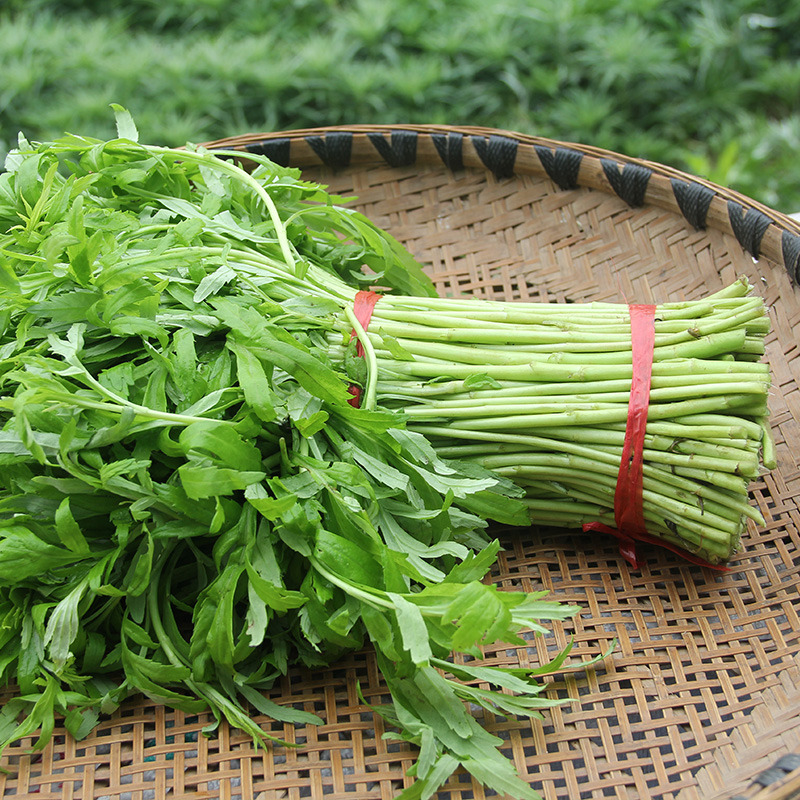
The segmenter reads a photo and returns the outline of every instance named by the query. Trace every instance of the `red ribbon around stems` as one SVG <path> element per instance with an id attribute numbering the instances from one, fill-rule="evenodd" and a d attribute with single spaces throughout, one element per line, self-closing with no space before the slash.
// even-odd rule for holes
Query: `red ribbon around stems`
<path id="1" fill-rule="evenodd" d="M 363 290 L 356 293 L 354 300 L 353 311 L 355 316 L 362 328 L 366 331 L 369 325 L 374 308 L 379 299 L 383 296 L 372 291 Z M 351 406 L 360 407 L 362 392 L 362 388 L 355 385 L 352 385 L 347 388 L 352 397 L 348 402 Z M 360 341 L 356 342 L 356 355 L 362 359 L 364 356 L 364 350 Z M 355 329 L 351 333 L 351 341 L 356 335 Z"/>
<path id="2" fill-rule="evenodd" d="M 680 555 L 692 563 L 714 569 L 725 570 L 726 568 L 711 564 L 705 560 L 647 533 L 643 510 L 643 450 L 649 404 L 655 333 L 655 305 L 631 304 L 629 308 L 631 331 L 632 365 L 632 378 L 625 435 L 614 500 L 615 528 L 596 522 L 584 524 L 583 531 L 597 531 L 613 535 L 619 540 L 619 553 L 635 568 L 639 567 L 636 549 L 637 540 L 662 546 Z"/>

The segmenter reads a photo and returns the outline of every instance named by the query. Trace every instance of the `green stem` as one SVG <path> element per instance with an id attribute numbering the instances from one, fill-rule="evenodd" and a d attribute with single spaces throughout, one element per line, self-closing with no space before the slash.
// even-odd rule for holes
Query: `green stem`
<path id="1" fill-rule="evenodd" d="M 376 406 L 377 380 L 378 367 L 374 349 L 363 327 L 350 306 L 344 306 L 345 315 L 352 326 L 358 340 L 362 345 L 367 368 L 367 380 L 364 399 L 361 406 L 368 410 L 374 410 Z"/>
<path id="2" fill-rule="evenodd" d="M 593 409 L 579 409 L 542 413 L 511 413 L 486 418 L 450 419 L 451 436 L 463 430 L 476 430 L 517 431 L 543 427 L 597 425 L 605 423 L 623 423 L 627 421 L 628 411 L 626 406 L 618 405 L 613 407 Z M 734 408 L 749 407 L 748 397 L 703 398 L 649 407 L 648 421 L 679 419 L 691 424 L 691 419 L 721 408 Z M 760 426 L 756 425 L 760 437 Z"/>
<path id="3" fill-rule="evenodd" d="M 155 571 L 148 590 L 147 603 L 150 621 L 160 646 L 165 655 L 172 665 L 178 667 L 185 667 L 186 665 L 173 648 L 162 622 L 158 608 L 158 594 L 159 586 L 158 575 Z"/>
<path id="4" fill-rule="evenodd" d="M 727 559 L 738 542 L 743 523 L 736 525 L 726 525 L 721 529 L 689 517 L 675 503 L 671 508 L 656 507 L 646 504 L 643 510 L 649 530 L 658 530 L 660 536 L 673 542 L 693 552 L 703 551 L 715 559 Z M 596 481 L 596 476 L 590 475 L 584 479 L 573 479 L 569 484 L 564 486 L 564 492 L 577 499 L 597 504 L 607 510 L 606 519 L 610 518 L 613 507 L 614 485 Z M 669 527 L 665 526 L 665 521 L 669 522 L 678 533 L 668 537 Z M 525 504 L 532 508 L 527 498 Z M 574 520 L 567 524 L 575 525 Z"/>
<path id="5" fill-rule="evenodd" d="M 192 161 L 228 174 L 240 182 L 248 186 L 262 201 L 266 207 L 275 229 L 282 253 L 290 270 L 298 277 L 303 277 L 304 271 L 299 269 L 289 241 L 285 226 L 281 219 L 277 206 L 261 184 L 246 171 L 239 167 L 234 163 L 218 156 L 233 156 L 241 159 L 242 153 L 235 151 L 215 151 L 214 155 L 188 150 L 177 150 L 170 148 L 154 146 L 145 146 L 149 151 L 173 157 L 182 161 Z"/>
<path id="6" fill-rule="evenodd" d="M 218 420 L 213 418 L 192 416 L 159 411 L 130 402 L 116 396 L 109 392 L 119 403 L 107 403 L 99 401 L 93 401 L 79 396 L 66 393 L 48 392 L 47 399 L 75 406 L 91 409 L 106 411 L 117 414 L 121 414 L 128 408 L 137 416 L 160 420 L 174 424 L 187 425 L 197 422 L 207 422 L 212 421 L 222 425 L 235 426 L 236 422 L 229 420 Z"/>
<path id="7" fill-rule="evenodd" d="M 439 360 L 417 360 L 379 363 L 379 367 L 389 375 L 435 378 L 467 379 L 477 373 L 484 374 L 499 381 L 505 380 L 523 382 L 572 382 L 601 381 L 607 379 L 624 379 L 631 380 L 632 368 L 630 364 L 567 364 L 532 360 L 522 364 L 468 363 Z M 653 377 L 670 376 L 692 372 L 696 374 L 764 373 L 765 365 L 757 362 L 733 361 L 729 362 L 698 359 L 681 359 L 674 362 L 654 362 L 652 372 Z"/>
<path id="8" fill-rule="evenodd" d="M 326 568 L 315 558 L 311 556 L 309 561 L 315 570 L 330 582 L 341 589 L 347 594 L 356 598 L 376 608 L 389 609 L 393 609 L 393 604 L 379 595 L 385 594 L 376 590 L 365 590 L 355 585 L 340 578 Z"/>

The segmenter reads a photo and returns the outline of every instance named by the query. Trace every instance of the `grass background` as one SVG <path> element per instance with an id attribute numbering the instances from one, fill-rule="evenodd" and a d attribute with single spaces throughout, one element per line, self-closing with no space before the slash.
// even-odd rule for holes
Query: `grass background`
<path id="1" fill-rule="evenodd" d="M 47 140 L 67 131 L 104 138 L 114 135 L 112 101 L 131 110 L 145 142 L 174 145 L 246 132 L 332 124 L 424 122 L 485 125 L 590 144 L 676 166 L 738 190 L 788 214 L 800 210 L 800 3 L 783 0 L 287 0 L 126 0 L 4 0 L 0 8 L 0 151 L 13 147 L 20 130 L 30 139 Z"/>

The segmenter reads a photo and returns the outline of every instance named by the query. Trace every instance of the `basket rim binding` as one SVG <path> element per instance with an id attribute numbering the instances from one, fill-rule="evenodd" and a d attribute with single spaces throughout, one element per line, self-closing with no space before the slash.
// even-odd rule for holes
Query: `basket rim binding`
<path id="1" fill-rule="evenodd" d="M 670 166 L 589 145 L 485 127 L 457 125 L 377 124 L 329 126 L 272 132 L 257 132 L 223 138 L 201 145 L 210 149 L 231 149 L 264 155 L 282 166 L 326 166 L 335 170 L 355 164 L 382 163 L 392 167 L 408 167 L 418 164 L 440 164 L 455 172 L 466 167 L 486 168 L 499 180 L 525 174 L 546 176 L 563 191 L 586 187 L 617 195 L 632 208 L 650 205 L 680 214 L 697 232 L 710 227 L 734 236 L 756 262 L 763 256 L 784 266 L 794 286 L 800 283 L 800 222 L 737 191 Z"/>

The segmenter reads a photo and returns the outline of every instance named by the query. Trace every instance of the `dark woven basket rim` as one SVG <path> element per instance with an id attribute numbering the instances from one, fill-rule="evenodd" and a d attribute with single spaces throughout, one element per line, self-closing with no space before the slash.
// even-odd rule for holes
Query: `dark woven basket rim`
<path id="1" fill-rule="evenodd" d="M 783 264 L 794 284 L 800 280 L 800 222 L 739 192 L 676 168 L 594 146 L 484 127 L 458 125 L 378 124 L 374 125 L 330 126 L 232 136 L 206 144 L 214 149 L 230 148 L 265 154 L 276 162 L 288 167 L 290 155 L 294 164 L 323 164 L 334 169 L 372 162 L 398 166 L 438 162 L 455 171 L 463 166 L 484 166 L 501 179 L 518 173 L 547 175 L 562 189 L 585 187 L 617 194 L 632 207 L 651 205 L 680 213 L 698 231 L 710 226 L 734 234 L 742 245 L 756 260 L 762 255 Z M 353 138 L 367 138 L 373 145 L 372 157 L 363 153 L 352 154 Z"/>

